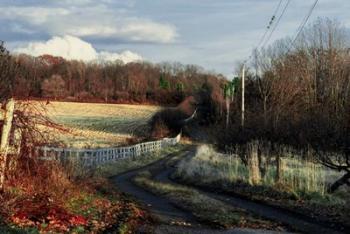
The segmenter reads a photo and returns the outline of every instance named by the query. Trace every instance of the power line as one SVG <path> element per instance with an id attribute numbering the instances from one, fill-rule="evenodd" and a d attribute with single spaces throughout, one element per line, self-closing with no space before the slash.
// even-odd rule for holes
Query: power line
<path id="1" fill-rule="evenodd" d="M 244 93 L 245 89 L 244 85 L 245 73 L 245 63 L 249 60 L 250 60 L 252 56 L 251 57 L 250 55 L 248 59 L 244 61 L 242 69 L 242 97 L 241 102 L 242 100 L 241 107 L 241 127 L 244 128 L 245 116 L 245 108 Z M 299 36 L 309 19 L 311 15 L 319 0 L 315 0 L 314 4 L 311 7 L 307 15 L 302 21 L 297 30 L 297 34 L 292 42 L 290 47 L 287 53 L 289 53 L 290 50 Z M 285 5 L 282 11 L 282 12 L 270 33 L 267 39 L 264 43 L 262 47 L 264 47 L 269 41 L 272 35 L 276 29 L 287 9 L 291 1 L 292 0 L 288 0 Z M 273 22 L 282 2 L 282 0 L 280 0 L 280 1 L 269 23 L 269 25 L 258 45 L 258 48 L 266 36 L 267 33 L 273 23 Z"/>
<path id="2" fill-rule="evenodd" d="M 307 15 L 306 15 L 301 23 L 298 28 L 295 35 L 296 35 L 292 41 L 287 53 L 289 53 L 292 48 L 293 46 L 294 48 L 294 45 L 297 39 L 300 35 L 309 19 L 319 0 L 315 0 L 315 1 L 309 10 Z"/>
<path id="3" fill-rule="evenodd" d="M 261 44 L 264 40 L 268 32 L 271 28 L 271 27 L 273 24 L 279 9 L 281 5 L 283 0 L 280 0 L 275 10 L 267 27 L 266 28 L 265 33 L 264 33 L 256 47 L 257 48 L 259 48 Z"/>
<path id="4" fill-rule="evenodd" d="M 247 59 L 243 62 L 242 73 L 242 89 L 241 108 L 241 127 L 244 128 L 245 116 L 245 99 L 244 101 L 245 93 L 245 81 L 244 83 L 245 77 L 245 65 L 247 61 L 251 59 L 252 55 L 250 55 L 248 59 Z M 265 32 L 259 42 L 256 48 L 259 48 L 261 44 L 264 40 L 267 34 L 274 22 L 277 14 L 279 10 L 283 0 L 280 0 L 273 14 L 267 27 L 266 28 Z M 285 12 L 290 2 L 290 0 L 288 0 L 288 1 L 283 10 L 281 15 L 279 17 L 277 22 L 269 35 L 268 41 L 269 40 L 273 32 L 276 28 L 281 19 Z"/>
<path id="5" fill-rule="evenodd" d="M 264 40 L 267 34 L 271 28 L 275 21 L 276 17 L 277 14 L 280 8 L 283 1 L 284 0 L 279 0 L 279 2 L 274 11 L 268 25 L 267 24 L 266 29 L 264 33 L 260 39 L 258 44 L 256 44 L 258 45 L 252 48 L 259 48 L 261 44 Z M 250 60 L 252 56 L 251 55 L 243 62 L 245 63 Z"/>
<path id="6" fill-rule="evenodd" d="M 265 47 L 267 43 L 268 43 L 271 38 L 272 35 L 276 29 L 281 20 L 285 13 L 291 1 L 292 0 L 288 0 L 285 5 L 282 11 L 282 12 L 273 28 L 268 37 L 266 41 L 265 39 L 265 42 L 264 42 L 262 47 Z"/>

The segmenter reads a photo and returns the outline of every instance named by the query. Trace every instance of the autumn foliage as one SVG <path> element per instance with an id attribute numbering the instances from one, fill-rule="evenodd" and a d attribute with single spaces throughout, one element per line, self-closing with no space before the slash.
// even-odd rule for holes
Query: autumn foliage
<path id="1" fill-rule="evenodd" d="M 83 181 L 71 181 L 58 165 L 54 166 L 43 165 L 39 167 L 37 173 L 33 176 L 29 175 L 24 180 L 11 180 L 7 181 L 7 192 L 0 197 L 1 206 L 0 211 L 1 216 L 7 224 L 12 224 L 22 228 L 34 228 L 41 233 L 56 232 L 62 233 L 78 231 L 89 232 L 99 232 L 109 229 L 118 230 L 118 228 L 125 228 L 130 231 L 147 221 L 148 216 L 134 204 L 128 201 L 120 194 L 113 187 L 106 179 L 99 178 L 93 179 L 86 179 Z"/>
<path id="2" fill-rule="evenodd" d="M 47 55 L 38 57 L 33 57 L 23 54 L 12 58 L 19 68 L 11 83 L 13 84 L 13 95 L 19 99 L 38 98 L 53 99 L 71 101 L 98 102 L 123 103 L 136 103 L 177 104 L 181 102 L 185 97 L 193 94 L 205 84 L 213 81 L 219 84 L 223 81 L 223 76 L 212 73 L 206 71 L 201 67 L 193 65 L 184 65 L 177 63 L 169 63 L 153 64 L 145 62 L 141 63 L 132 63 L 124 64 L 119 61 L 111 62 L 102 64 L 98 63 L 85 63 L 81 61 L 68 61 L 62 58 Z"/>

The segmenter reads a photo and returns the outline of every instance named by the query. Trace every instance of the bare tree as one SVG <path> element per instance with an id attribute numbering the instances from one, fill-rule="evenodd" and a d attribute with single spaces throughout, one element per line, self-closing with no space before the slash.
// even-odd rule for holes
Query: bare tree
<path id="1" fill-rule="evenodd" d="M 349 137 L 350 127 L 350 46 L 350 38 L 345 29 L 336 21 L 321 17 L 303 31 L 292 46 L 290 38 L 280 39 L 267 48 L 253 51 L 252 70 L 256 72 L 249 81 L 246 90 L 247 111 L 249 115 L 246 122 L 246 130 L 237 134 L 238 122 L 238 115 L 236 121 L 236 125 L 230 126 L 229 130 L 236 133 L 233 138 L 230 134 L 226 140 L 232 144 L 245 144 L 257 139 L 270 142 L 276 149 L 279 144 L 286 144 L 305 151 L 310 145 L 317 153 L 314 159 L 320 163 L 334 170 L 341 171 L 345 174 L 330 186 L 329 191 L 333 192 L 342 185 L 350 185 L 350 155 L 350 141 Z M 279 160 L 279 156 L 276 150 L 277 163 Z"/>
<path id="2" fill-rule="evenodd" d="M 64 97 L 65 95 L 66 90 L 66 86 L 65 82 L 60 75 L 54 74 L 56 75 L 52 75 L 49 79 L 44 80 L 44 81 L 42 84 L 42 89 L 44 97 L 53 98 L 56 100 L 58 98 Z"/>

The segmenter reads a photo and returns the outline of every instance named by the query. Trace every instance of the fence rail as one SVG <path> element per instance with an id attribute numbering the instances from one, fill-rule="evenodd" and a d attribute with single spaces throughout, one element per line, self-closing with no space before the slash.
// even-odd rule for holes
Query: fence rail
<path id="1" fill-rule="evenodd" d="M 95 167 L 107 163 L 131 157 L 137 157 L 147 153 L 153 152 L 169 146 L 175 145 L 180 142 L 181 137 L 181 133 L 173 138 L 164 138 L 161 140 L 154 141 L 141 143 L 131 146 L 110 148 L 92 149 L 61 148 L 49 147 L 46 146 L 39 149 L 39 153 L 44 157 L 40 158 L 43 160 L 55 160 L 59 161 L 63 163 L 72 162 L 78 163 L 84 167 Z"/>

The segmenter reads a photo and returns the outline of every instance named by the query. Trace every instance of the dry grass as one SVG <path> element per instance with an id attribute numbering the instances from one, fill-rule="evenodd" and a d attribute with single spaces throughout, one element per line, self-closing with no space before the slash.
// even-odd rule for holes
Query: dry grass
<path id="1" fill-rule="evenodd" d="M 230 156 L 217 153 L 211 147 L 201 146 L 194 157 L 183 159 L 179 164 L 176 171 L 173 176 L 186 183 L 206 187 L 211 189 L 217 188 L 231 194 L 240 195 L 255 200 L 263 201 L 269 204 L 294 211 L 321 220 L 342 224 L 349 224 L 349 192 L 345 187 L 333 194 L 326 193 L 325 189 L 330 181 L 333 181 L 341 176 L 339 172 L 328 169 L 320 165 L 287 156 L 282 157 L 283 167 L 280 182 L 275 182 L 276 172 L 275 165 L 269 166 L 265 174 L 258 185 L 253 185 L 249 183 L 250 173 L 249 168 L 244 165 L 241 160 L 234 155 Z"/>
<path id="2" fill-rule="evenodd" d="M 149 130 L 148 122 L 155 113 L 162 108 L 155 106 L 137 105 L 115 104 L 78 103 L 64 102 L 50 102 L 46 107 L 48 116 L 54 121 L 65 127 L 70 131 L 64 134 L 53 129 L 51 129 L 53 136 L 58 136 L 58 139 L 68 146 L 77 148 L 100 147 L 111 147 L 125 144 L 138 137 L 143 137 L 147 135 Z"/>
<path id="3" fill-rule="evenodd" d="M 224 155 L 216 152 L 210 147 L 204 145 L 199 147 L 194 158 L 186 159 L 180 162 L 176 172 L 177 176 L 189 181 L 196 181 L 199 183 L 207 184 L 218 183 L 227 184 L 244 183 L 249 184 L 251 173 L 248 167 L 246 167 L 236 155 Z M 283 171 L 281 181 L 276 183 L 275 179 L 276 175 L 276 168 L 273 166 L 268 167 L 265 176 L 261 180 L 261 185 L 272 188 L 285 190 L 294 194 L 302 197 L 309 194 L 315 194 L 319 197 L 327 196 L 326 191 L 328 181 L 334 181 L 341 176 L 341 173 L 337 172 L 316 164 L 299 160 L 295 158 L 283 157 Z"/>

